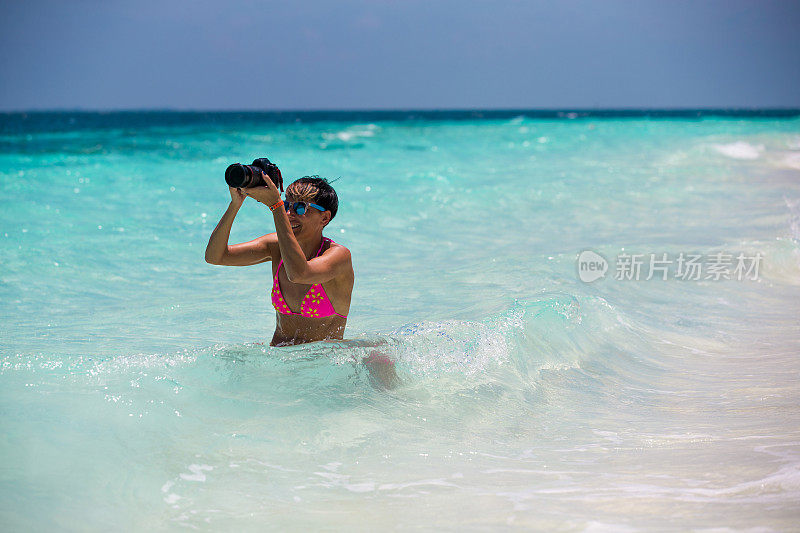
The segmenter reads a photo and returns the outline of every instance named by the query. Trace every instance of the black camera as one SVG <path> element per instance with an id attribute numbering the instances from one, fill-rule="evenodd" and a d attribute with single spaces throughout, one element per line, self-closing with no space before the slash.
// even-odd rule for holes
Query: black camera
<path id="1" fill-rule="evenodd" d="M 279 190 L 283 192 L 283 182 L 280 170 L 266 158 L 258 158 L 253 161 L 251 165 L 246 165 L 235 163 L 229 166 L 225 172 L 225 180 L 230 187 L 237 188 L 248 188 L 262 186 L 267 186 L 262 176 L 261 171 L 266 173 Z"/>

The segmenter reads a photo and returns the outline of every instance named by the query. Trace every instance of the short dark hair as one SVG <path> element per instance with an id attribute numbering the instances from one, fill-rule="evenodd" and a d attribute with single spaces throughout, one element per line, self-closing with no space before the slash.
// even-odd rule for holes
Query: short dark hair
<path id="1" fill-rule="evenodd" d="M 335 218 L 338 208 L 338 197 L 335 191 L 326 178 L 321 178 L 315 174 L 311 176 L 305 176 L 296 180 L 287 187 L 287 192 L 291 189 L 299 194 L 303 194 L 304 185 L 309 185 L 314 187 L 316 191 L 313 195 L 313 202 L 318 204 L 331 212 L 331 219 Z"/>

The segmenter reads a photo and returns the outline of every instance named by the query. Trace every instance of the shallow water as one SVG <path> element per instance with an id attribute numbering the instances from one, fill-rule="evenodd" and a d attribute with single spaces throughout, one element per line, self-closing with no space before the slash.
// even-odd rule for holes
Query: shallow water
<path id="1" fill-rule="evenodd" d="M 800 124 L 796 117 L 547 117 L 511 116 L 143 114 L 0 115 L 0 354 L 0 458 L 0 522 L 9 530 L 31 529 L 372 530 L 382 527 L 490 530 L 522 528 L 563 531 L 793 530 L 800 517 Z M 275 318 L 268 301 L 269 265 L 231 269 L 203 263 L 204 244 L 230 199 L 222 175 L 227 164 L 266 155 L 276 161 L 289 179 L 312 173 L 335 178 L 341 208 L 326 234 L 352 250 L 357 278 L 345 342 L 269 348 Z M 704 268 L 702 279 L 661 279 L 615 279 L 620 254 L 643 254 L 662 255 L 701 254 Z M 762 258 L 756 279 L 707 279 L 710 256 L 720 253 Z M 274 230 L 262 206 L 248 199 L 233 228 L 232 241 L 240 242 Z M 370 376 L 360 359 L 376 349 L 396 359 L 401 386 L 386 391 Z M 580 282 L 576 257 L 589 248 L 610 262 L 605 279 Z"/>

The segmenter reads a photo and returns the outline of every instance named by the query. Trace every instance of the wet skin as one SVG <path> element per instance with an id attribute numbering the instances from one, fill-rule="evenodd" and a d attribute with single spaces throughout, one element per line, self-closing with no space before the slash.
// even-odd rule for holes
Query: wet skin
<path id="1" fill-rule="evenodd" d="M 276 311 L 276 329 L 270 344 L 274 346 L 305 343 L 334 339 L 343 339 L 347 319 L 336 315 L 328 317 L 312 318 L 299 315 L 284 315 Z M 349 312 L 350 301 L 354 279 L 352 270 L 340 278 L 330 280 L 321 284 L 336 311 L 346 316 Z M 298 312 L 304 297 L 312 285 L 289 282 L 285 267 L 281 268 L 278 276 L 281 292 L 286 303 L 293 312 Z M 272 261 L 272 278 L 273 280 L 281 259 L 279 250 L 276 245 Z M 323 249 L 323 255 L 330 246 L 340 246 L 332 242 Z"/>

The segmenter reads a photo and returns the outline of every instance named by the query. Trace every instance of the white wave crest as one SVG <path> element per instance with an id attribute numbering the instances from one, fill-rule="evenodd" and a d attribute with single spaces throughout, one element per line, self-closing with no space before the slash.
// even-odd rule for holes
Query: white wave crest
<path id="1" fill-rule="evenodd" d="M 764 145 L 752 145 L 743 141 L 736 142 L 727 144 L 716 144 L 712 146 L 718 153 L 734 159 L 749 160 L 758 159 L 764 150 Z"/>
<path id="2" fill-rule="evenodd" d="M 376 124 L 369 124 L 365 125 L 355 126 L 333 133 L 323 133 L 323 138 L 328 141 L 337 140 L 347 142 L 360 137 L 371 137 L 375 136 L 376 132 L 379 128 Z"/>

